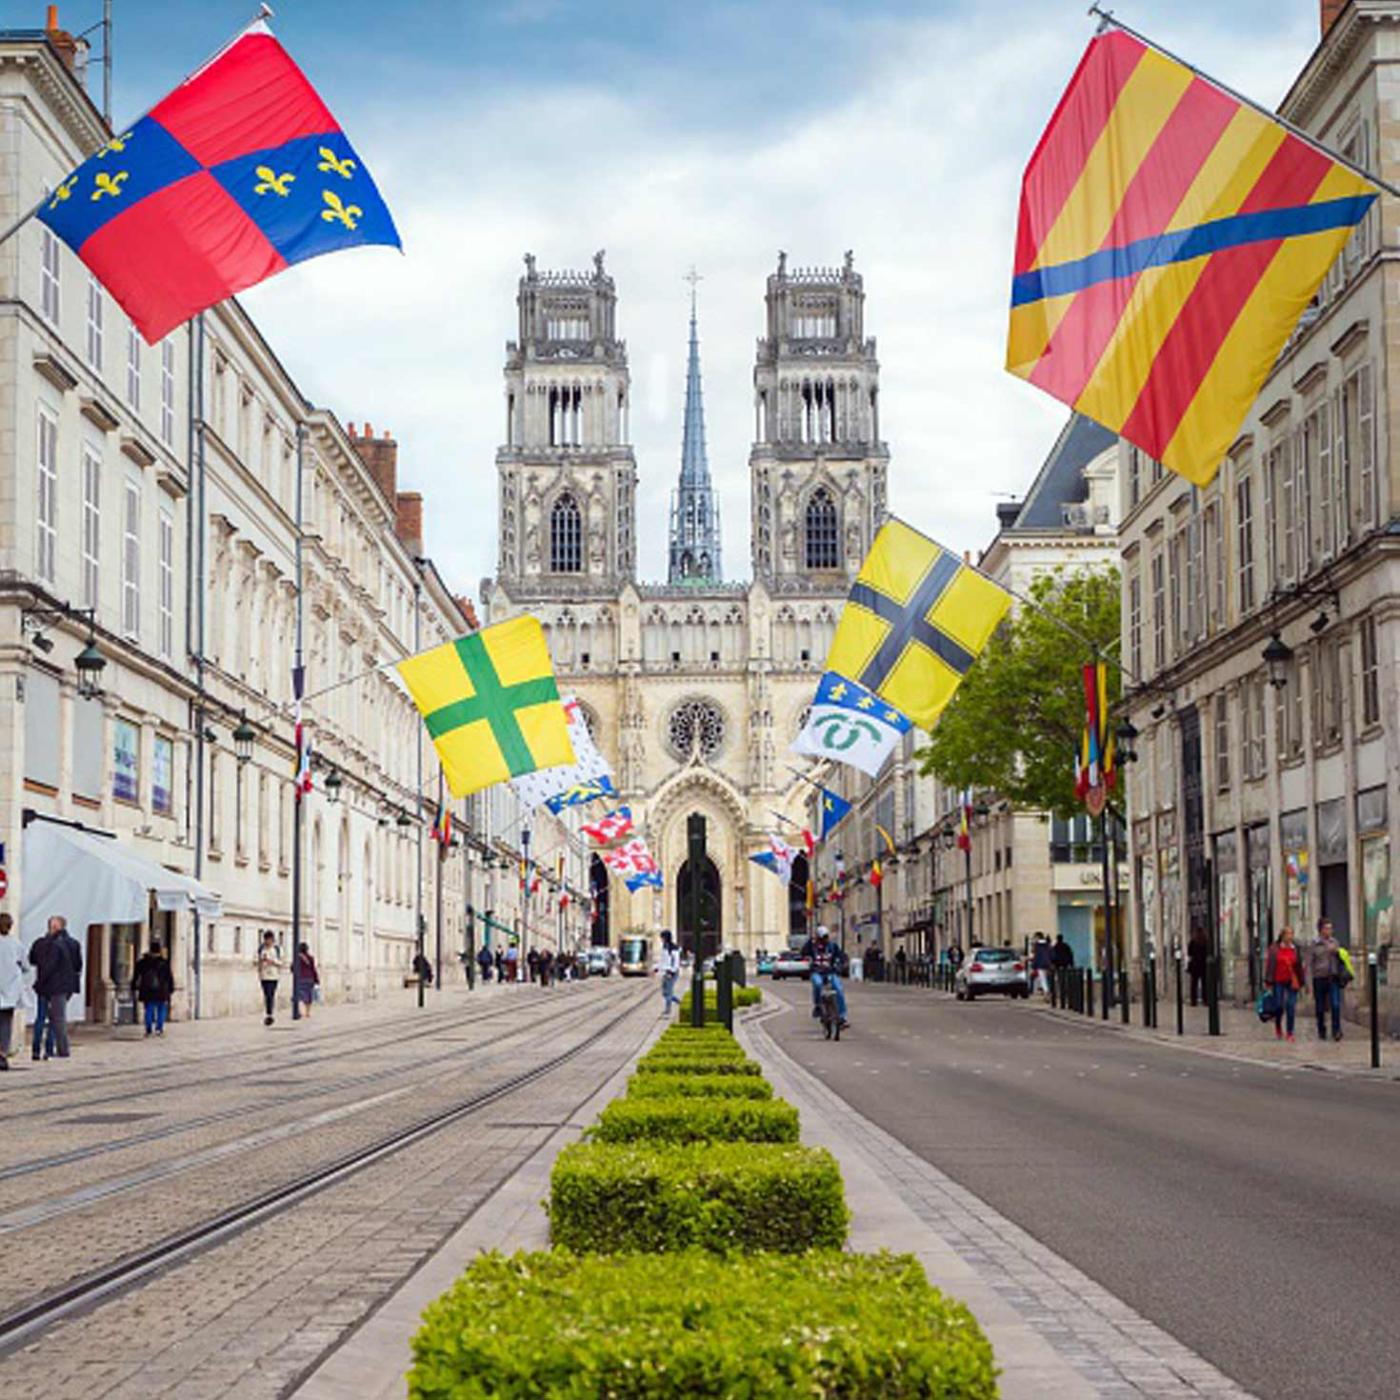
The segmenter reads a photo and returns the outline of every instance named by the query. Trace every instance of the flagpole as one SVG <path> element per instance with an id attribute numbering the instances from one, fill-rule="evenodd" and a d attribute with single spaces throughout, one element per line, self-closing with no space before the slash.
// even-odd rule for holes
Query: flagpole
<path id="1" fill-rule="evenodd" d="M 1103 9 L 1096 1 L 1089 7 L 1088 14 L 1100 20 L 1100 33 L 1106 26 L 1112 26 L 1187 69 L 1199 78 L 1279 125 L 1323 155 L 1349 169 L 1391 195 L 1400 197 L 1400 188 L 1388 182 L 1327 145 L 1279 113 L 1270 109 L 1202 70 L 1182 57 L 1117 19 L 1112 11 Z"/>

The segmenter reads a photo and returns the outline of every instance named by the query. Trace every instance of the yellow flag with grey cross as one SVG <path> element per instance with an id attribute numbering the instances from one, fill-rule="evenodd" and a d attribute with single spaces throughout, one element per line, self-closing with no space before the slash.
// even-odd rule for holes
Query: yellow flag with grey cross
<path id="1" fill-rule="evenodd" d="M 447 784 L 456 798 L 538 769 L 574 763 L 575 758 L 543 630 L 536 618 L 522 615 L 405 659 L 396 667 L 419 710 L 439 756 Z"/>
<path id="2" fill-rule="evenodd" d="M 930 730 L 1011 605 L 1011 596 L 997 584 L 909 525 L 895 518 L 880 529 L 850 591 L 824 667 L 873 692 L 918 725 Z"/>

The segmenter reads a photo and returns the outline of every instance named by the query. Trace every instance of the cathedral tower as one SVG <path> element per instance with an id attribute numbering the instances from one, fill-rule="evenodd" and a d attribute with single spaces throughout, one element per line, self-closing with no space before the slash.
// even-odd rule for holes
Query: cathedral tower
<path id="1" fill-rule="evenodd" d="M 508 344 L 505 370 L 506 438 L 497 455 L 499 498 L 499 581 L 512 597 L 610 595 L 635 574 L 635 457 L 627 442 L 629 385 L 626 345 L 616 335 L 616 292 L 601 251 L 594 256 L 592 272 L 541 272 L 530 254 L 518 290 L 519 340 Z"/>
<path id="2" fill-rule="evenodd" d="M 780 253 L 777 269 L 767 280 L 767 335 L 758 342 L 755 370 L 755 440 L 750 459 L 753 574 L 780 592 L 840 592 L 855 574 L 885 514 L 888 449 L 879 436 L 878 369 L 875 340 L 863 337 L 864 290 L 849 251 L 841 268 L 788 269 L 786 253 Z"/>
<path id="3" fill-rule="evenodd" d="M 668 582 L 701 585 L 721 581 L 722 571 L 719 511 L 710 477 L 706 448 L 695 295 L 696 274 L 692 271 L 690 278 L 692 287 L 689 345 L 681 467 L 678 489 L 672 497 Z"/>

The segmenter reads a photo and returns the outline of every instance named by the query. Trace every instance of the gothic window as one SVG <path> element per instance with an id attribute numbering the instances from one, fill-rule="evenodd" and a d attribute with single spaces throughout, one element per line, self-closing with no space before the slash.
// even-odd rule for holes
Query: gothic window
<path id="1" fill-rule="evenodd" d="M 580 511 L 573 494 L 564 493 L 554 503 L 551 514 L 551 570 L 557 573 L 578 573 L 582 571 L 582 536 Z"/>
<path id="2" fill-rule="evenodd" d="M 805 568 L 809 570 L 825 570 L 839 568 L 839 548 L 836 506 L 829 491 L 823 486 L 813 493 L 806 507 L 805 526 Z"/>
<path id="3" fill-rule="evenodd" d="M 714 705 L 705 700 L 688 700 L 671 712 L 667 727 L 667 743 L 673 755 L 683 761 L 688 760 L 696 750 L 706 760 L 713 758 L 723 744 L 725 729 L 722 712 Z"/>

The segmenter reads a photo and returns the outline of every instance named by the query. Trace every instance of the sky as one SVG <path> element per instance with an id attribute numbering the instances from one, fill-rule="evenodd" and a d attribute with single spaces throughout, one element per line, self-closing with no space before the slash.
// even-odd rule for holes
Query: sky
<path id="1" fill-rule="evenodd" d="M 679 469 L 690 265 L 701 273 L 699 314 L 709 460 L 721 500 L 726 577 L 747 577 L 753 358 L 764 323 L 763 285 L 782 248 L 794 266 L 837 265 L 848 248 L 866 281 L 866 332 L 879 342 L 882 430 L 891 450 L 890 508 L 952 548 L 978 549 L 994 534 L 996 501 L 1024 494 L 1062 425 L 1067 411 L 1001 368 L 1020 172 L 1094 28 L 1080 0 L 399 0 L 281 0 L 272 27 L 318 87 L 379 183 L 402 233 L 405 252 L 364 248 L 299 265 L 242 298 L 307 396 L 345 420 L 391 430 L 400 443 L 400 488 L 424 491 L 427 550 L 459 590 L 473 594 L 495 566 L 495 450 L 504 438 L 502 369 L 524 252 L 534 252 L 542 269 L 582 268 L 606 248 L 632 371 L 632 433 L 639 470 L 639 576 L 664 579 L 667 504 Z M 1318 0 L 1118 0 L 1117 16 L 1258 101 L 1276 104 L 1318 41 Z M 137 116 L 253 15 L 248 0 L 114 0 L 114 116 Z M 77 31 L 100 17 L 98 0 L 63 0 L 60 22 Z"/>

